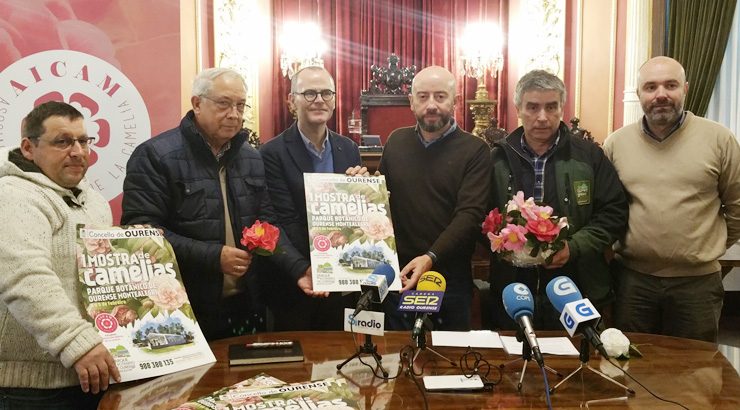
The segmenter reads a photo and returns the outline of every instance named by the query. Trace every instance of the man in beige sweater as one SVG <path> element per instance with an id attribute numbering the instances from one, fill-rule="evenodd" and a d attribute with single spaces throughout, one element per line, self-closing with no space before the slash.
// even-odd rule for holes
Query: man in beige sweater
<path id="1" fill-rule="evenodd" d="M 730 131 L 718 123 L 697 116 L 683 109 L 688 87 L 683 66 L 669 57 L 655 57 L 644 64 L 639 71 L 637 92 L 645 115 L 639 122 L 621 128 L 607 138 L 604 149 L 616 168 L 630 200 L 628 228 L 625 238 L 617 243 L 616 249 L 619 268 L 616 319 L 620 328 L 627 331 L 662 334 L 716 342 L 724 292 L 718 259 L 740 236 L 740 146 Z"/>
<path id="2" fill-rule="evenodd" d="M 119 382 L 120 376 L 111 354 L 102 344 L 102 339 L 87 317 L 81 303 L 75 254 L 77 224 L 111 225 L 111 213 L 108 203 L 83 180 L 88 164 L 89 148 L 93 140 L 85 133 L 83 115 L 70 105 L 58 102 L 47 102 L 33 109 L 24 121 L 20 148 L 0 150 L 0 265 L 2 269 L 0 276 L 0 408 L 68 408 L 81 409 L 96 408 L 102 390 L 106 390 L 110 377 Z"/>

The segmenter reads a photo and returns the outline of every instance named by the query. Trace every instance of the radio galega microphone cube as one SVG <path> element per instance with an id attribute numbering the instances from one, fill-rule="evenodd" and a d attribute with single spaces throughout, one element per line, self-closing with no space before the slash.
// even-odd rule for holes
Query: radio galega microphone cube
<path id="1" fill-rule="evenodd" d="M 577 333 L 581 324 L 590 323 L 596 326 L 601 316 L 588 298 L 579 300 L 567 303 L 564 307 L 560 317 L 561 322 L 571 337 Z"/>

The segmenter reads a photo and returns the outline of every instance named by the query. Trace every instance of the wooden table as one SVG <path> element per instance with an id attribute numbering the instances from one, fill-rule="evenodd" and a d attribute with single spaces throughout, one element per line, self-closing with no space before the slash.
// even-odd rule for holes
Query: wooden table
<path id="1" fill-rule="evenodd" d="M 736 243 L 729 248 L 726 252 L 719 260 L 720 264 L 724 267 L 740 267 L 740 243 Z"/>
<path id="2" fill-rule="evenodd" d="M 353 354 L 355 347 L 350 334 L 342 332 L 287 332 L 262 334 L 218 341 L 210 343 L 218 362 L 211 366 L 143 382 L 134 382 L 112 386 L 101 404 L 100 409 L 134 408 L 153 408 L 155 402 L 169 409 L 189 398 L 196 398 L 263 372 L 288 382 L 297 382 L 336 375 L 336 364 Z M 630 340 L 638 345 L 645 356 L 618 363 L 652 391 L 662 397 L 679 402 L 691 409 L 740 409 L 740 377 L 712 343 L 647 334 L 629 334 Z M 516 388 L 522 366 L 520 361 L 505 368 L 501 382 L 491 392 L 471 393 L 426 393 L 430 409 L 533 408 L 546 408 L 542 373 L 533 361 L 528 365 L 521 393 Z M 369 369 L 354 359 L 342 369 L 366 409 L 423 409 L 423 398 L 412 379 L 404 372 L 394 381 L 384 381 L 373 377 Z M 227 359 L 228 344 L 293 339 L 301 341 L 305 355 L 305 362 L 229 367 Z M 588 401 L 624 397 L 626 391 L 585 369 L 565 382 L 551 397 L 553 408 L 578 408 Z M 591 404 L 592 408 L 670 409 L 679 407 L 657 400 L 635 382 L 618 374 L 615 379 L 636 391 L 636 395 L 625 399 Z M 410 342 L 409 332 L 386 332 L 385 337 L 372 337 L 392 376 L 398 372 L 399 350 Z M 459 370 L 440 360 L 432 362 L 435 356 L 425 349 L 414 364 L 417 372 L 423 365 L 425 374 L 461 374 Z M 545 363 L 565 375 L 580 366 L 578 357 L 546 356 Z M 518 357 L 506 355 L 502 349 L 477 349 L 494 367 Z M 593 353 L 589 364 L 597 369 L 617 374 L 618 370 Z M 456 361 L 465 350 L 461 348 L 437 347 L 437 351 Z M 539 337 L 564 335 L 564 332 L 538 332 Z M 548 379 L 551 387 L 561 379 L 548 373 Z M 498 370 L 492 369 L 489 379 L 498 379 Z"/>

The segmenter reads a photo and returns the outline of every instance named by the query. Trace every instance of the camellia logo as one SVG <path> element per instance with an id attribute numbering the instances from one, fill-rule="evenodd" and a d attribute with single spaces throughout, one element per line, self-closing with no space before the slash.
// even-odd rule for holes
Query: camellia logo
<path id="1" fill-rule="evenodd" d="M 91 147 L 87 177 L 88 183 L 109 201 L 121 193 L 127 160 L 137 145 L 151 137 L 150 119 L 144 101 L 133 83 L 114 66 L 103 60 L 84 53 L 67 50 L 53 50 L 33 54 L 15 62 L 0 73 L 0 147 L 19 147 L 21 136 L 21 121 L 34 107 L 51 100 L 66 102 L 76 107 L 83 114 L 88 135 L 97 139 Z"/>

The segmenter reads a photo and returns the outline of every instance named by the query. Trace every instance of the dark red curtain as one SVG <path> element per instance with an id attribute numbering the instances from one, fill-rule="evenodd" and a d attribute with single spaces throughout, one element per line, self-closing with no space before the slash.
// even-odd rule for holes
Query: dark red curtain
<path id="1" fill-rule="evenodd" d="M 471 130 L 474 126 L 465 100 L 474 98 L 476 81 L 461 75 L 457 42 L 468 22 L 486 21 L 498 24 L 506 40 L 508 7 L 506 0 L 379 0 L 273 0 L 273 33 L 274 67 L 279 67 L 280 48 L 277 42 L 285 21 L 313 22 L 320 26 L 329 48 L 324 56 L 324 65 L 335 78 L 337 90 L 337 107 L 329 128 L 347 136 L 347 121 L 355 110 L 358 116 L 360 91 L 369 87 L 371 64 L 387 66 L 387 57 L 392 53 L 398 54 L 402 66 L 416 65 L 418 70 L 430 65 L 441 65 L 455 73 L 458 79 L 458 98 L 455 117 L 464 130 Z M 277 69 L 274 75 L 273 97 L 274 129 L 278 134 L 294 121 L 285 104 L 291 82 Z M 496 114 L 500 126 L 505 128 L 506 84 L 506 61 L 504 69 L 495 80 L 487 75 L 487 86 L 491 97 L 499 101 Z M 504 57 L 507 45 L 504 39 Z"/>

